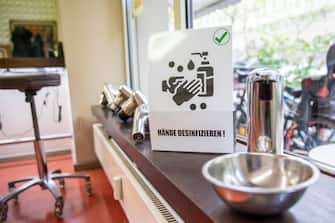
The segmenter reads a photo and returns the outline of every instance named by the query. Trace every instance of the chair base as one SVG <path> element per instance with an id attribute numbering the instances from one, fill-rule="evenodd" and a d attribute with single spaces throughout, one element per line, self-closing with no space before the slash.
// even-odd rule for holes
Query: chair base
<path id="1" fill-rule="evenodd" d="M 17 202 L 19 194 L 32 187 L 38 185 L 43 189 L 48 189 L 55 198 L 55 208 L 54 212 L 56 217 L 60 218 L 62 217 L 63 207 L 64 203 L 62 194 L 56 186 L 54 180 L 58 180 L 61 188 L 64 188 L 65 184 L 64 178 L 77 178 L 85 180 L 86 186 L 86 190 L 90 197 L 92 194 L 92 189 L 90 177 L 89 175 L 73 173 L 62 173 L 60 169 L 48 173 L 45 177 L 36 176 L 30 177 L 26 177 L 15 180 L 8 183 L 9 194 L 5 195 L 4 197 L 0 197 L 0 223 L 6 222 L 8 207 L 7 202 L 11 200 Z M 27 182 L 21 186 L 17 188 L 14 186 L 18 183 L 24 183 L 22 182 Z"/>
<path id="2" fill-rule="evenodd" d="M 60 83 L 60 75 L 47 75 L 31 76 L 22 76 L 10 78 L 0 79 L 0 88 L 9 89 L 18 89 L 25 92 L 25 101 L 30 104 L 34 134 L 35 139 L 33 143 L 34 147 L 38 176 L 28 177 L 22 178 L 8 183 L 9 192 L 10 193 L 2 197 L 0 195 L 0 223 L 6 221 L 8 208 L 7 201 L 14 199 L 16 202 L 19 194 L 32 187 L 38 185 L 43 189 L 47 189 L 51 192 L 55 199 L 55 215 L 60 218 L 62 216 L 63 206 L 63 198 L 61 193 L 56 186 L 54 180 L 58 180 L 61 187 L 64 187 L 65 183 L 64 178 L 77 178 L 84 179 L 86 183 L 86 189 L 90 196 L 92 194 L 92 189 L 90 179 L 90 175 L 63 173 L 59 169 L 52 172 L 48 172 L 46 160 L 46 156 L 43 149 L 43 144 L 41 144 L 40 129 L 39 131 L 38 118 L 34 98 L 38 90 L 45 86 L 58 86 Z M 18 183 L 25 183 L 17 188 L 14 185 Z"/>

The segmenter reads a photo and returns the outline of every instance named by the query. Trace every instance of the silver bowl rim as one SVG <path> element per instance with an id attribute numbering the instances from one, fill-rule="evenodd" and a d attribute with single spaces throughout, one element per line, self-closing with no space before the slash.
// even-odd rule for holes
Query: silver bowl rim
<path id="1" fill-rule="evenodd" d="M 259 153 L 237 152 L 239 153 L 228 154 L 219 156 L 212 159 L 208 161 L 203 165 L 202 169 L 202 173 L 205 179 L 216 186 L 218 186 L 236 191 L 250 193 L 262 194 L 266 194 L 283 193 L 281 192 L 289 193 L 297 191 L 306 188 L 314 183 L 318 180 L 320 173 L 319 169 L 313 164 L 301 158 L 295 157 L 288 155 L 281 154 L 281 155 L 263 153 Z M 216 179 L 209 174 L 208 170 L 211 164 L 216 161 L 220 159 L 227 159 L 241 155 L 242 154 L 262 156 L 269 156 L 273 157 L 276 156 L 280 156 L 286 159 L 295 160 L 302 163 L 306 165 L 312 169 L 312 176 L 304 182 L 293 185 L 283 189 L 279 188 L 269 188 L 255 187 L 239 186 L 225 183 L 221 181 Z"/>

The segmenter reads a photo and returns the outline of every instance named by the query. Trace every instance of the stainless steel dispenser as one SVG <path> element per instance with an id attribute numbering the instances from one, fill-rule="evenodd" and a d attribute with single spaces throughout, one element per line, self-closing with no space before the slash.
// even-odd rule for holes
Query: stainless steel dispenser
<path id="1" fill-rule="evenodd" d="M 119 88 L 118 92 L 114 99 L 110 105 L 109 108 L 115 113 L 119 112 L 123 103 L 127 100 L 133 96 L 133 91 L 131 89 L 124 85 L 121 85 Z"/>
<path id="2" fill-rule="evenodd" d="M 118 93 L 119 92 L 115 89 L 114 89 L 112 85 L 110 84 L 105 83 L 103 87 L 103 90 L 101 94 L 100 103 L 102 105 L 105 107 L 110 108 L 110 107 L 113 102 L 115 98 Z"/>
<path id="3" fill-rule="evenodd" d="M 248 152 L 260 152 L 278 154 L 283 154 L 283 78 L 277 71 L 265 68 L 261 69 L 255 69 L 248 77 L 247 87 L 248 103 Z"/>
<path id="4" fill-rule="evenodd" d="M 128 100 L 123 103 L 120 110 L 119 115 L 118 115 L 120 119 L 126 121 L 129 117 L 133 116 L 133 114 L 135 110 L 139 105 L 143 104 L 147 104 L 147 100 L 143 94 L 139 91 L 136 91 Z"/>
<path id="5" fill-rule="evenodd" d="M 136 109 L 134 113 L 133 125 L 132 134 L 133 139 L 135 142 L 136 143 L 143 143 L 146 133 L 146 129 L 148 126 L 149 109 L 147 104 L 140 104 Z"/>

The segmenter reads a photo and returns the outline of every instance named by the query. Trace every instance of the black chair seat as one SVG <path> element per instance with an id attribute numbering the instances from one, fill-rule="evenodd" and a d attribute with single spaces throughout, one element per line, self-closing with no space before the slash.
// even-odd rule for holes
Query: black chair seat
<path id="1" fill-rule="evenodd" d="M 44 87 L 51 86 L 59 86 L 61 82 L 60 79 L 60 75 L 58 74 L 20 74 L 22 73 L 16 74 L 14 73 L 13 75 L 9 75 L 1 76 L 0 74 L 0 89 L 16 89 L 22 91 L 37 91 Z"/>

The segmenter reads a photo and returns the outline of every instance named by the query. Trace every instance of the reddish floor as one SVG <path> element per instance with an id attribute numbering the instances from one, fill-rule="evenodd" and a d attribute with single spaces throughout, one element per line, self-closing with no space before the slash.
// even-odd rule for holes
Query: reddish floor
<path id="1" fill-rule="evenodd" d="M 24 192 L 20 195 L 18 205 L 11 201 L 9 203 L 8 219 L 7 222 L 23 223 L 40 223 L 44 222 L 53 223 L 65 222 L 78 223 L 121 223 L 128 222 L 125 215 L 118 202 L 113 199 L 113 194 L 112 189 L 102 169 L 95 169 L 93 170 L 81 171 L 91 175 L 94 195 L 89 198 L 85 190 L 84 182 L 74 179 L 70 179 L 66 180 L 66 188 L 63 193 L 65 203 L 63 213 L 63 220 L 57 220 L 53 213 L 54 209 L 54 200 L 51 194 L 45 190 L 41 190 L 38 185 Z M 17 178 L 36 174 L 36 168 L 34 160 L 25 160 L 27 161 L 4 162 L 0 164 L 0 195 L 7 193 L 7 182 Z M 48 158 L 49 171 L 60 167 L 63 172 L 73 172 L 72 161 L 70 155 L 60 155 Z"/>

